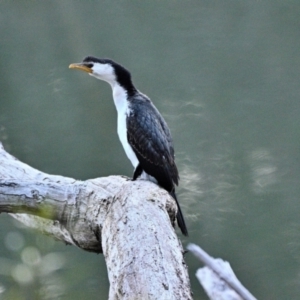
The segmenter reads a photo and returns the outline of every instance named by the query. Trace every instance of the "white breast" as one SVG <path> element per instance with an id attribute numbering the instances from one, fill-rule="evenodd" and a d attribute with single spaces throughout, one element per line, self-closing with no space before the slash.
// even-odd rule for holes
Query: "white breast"
<path id="1" fill-rule="evenodd" d="M 118 123 L 117 127 L 118 135 L 127 156 L 131 162 L 134 167 L 135 168 L 136 168 L 139 162 L 132 148 L 128 142 L 127 136 L 127 132 L 126 119 L 130 111 L 127 100 L 127 95 L 123 88 L 119 85 L 115 85 L 113 88 L 113 97 L 115 105 L 117 110 L 118 116 Z"/>

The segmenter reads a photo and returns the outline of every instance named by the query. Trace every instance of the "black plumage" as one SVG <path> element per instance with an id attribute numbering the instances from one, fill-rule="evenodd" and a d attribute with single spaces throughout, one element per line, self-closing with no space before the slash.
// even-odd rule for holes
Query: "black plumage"
<path id="1" fill-rule="evenodd" d="M 148 98 L 140 93 L 138 93 L 133 96 L 128 98 L 129 104 L 129 109 L 130 113 L 127 117 L 127 139 L 138 159 L 139 163 L 135 170 L 133 177 L 134 181 L 144 171 L 156 179 L 158 184 L 169 192 L 176 201 L 178 208 L 177 219 L 178 225 L 184 235 L 188 235 L 187 229 L 185 223 L 182 212 L 175 193 L 175 185 L 178 185 L 179 178 L 178 171 L 175 162 L 173 143 L 170 131 L 165 121 L 156 108 Z"/>

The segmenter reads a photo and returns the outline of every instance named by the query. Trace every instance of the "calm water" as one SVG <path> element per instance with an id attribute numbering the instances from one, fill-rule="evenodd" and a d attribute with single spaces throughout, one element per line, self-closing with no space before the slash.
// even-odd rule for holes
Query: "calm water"
<path id="1" fill-rule="evenodd" d="M 41 1 L 0 1 L 0 139 L 11 153 L 23 161 L 45 172 L 84 179 L 115 174 L 132 175 L 132 168 L 122 149 L 116 133 L 116 115 L 109 86 L 79 72 L 69 71 L 68 65 L 90 55 L 113 58 L 130 69 L 136 86 L 150 97 L 165 117 L 172 131 L 181 178 L 178 193 L 190 233 L 188 240 L 178 233 L 184 244 L 191 242 L 198 244 L 211 254 L 229 260 L 239 278 L 258 299 L 299 299 L 300 285 L 300 184 L 300 118 L 300 70 L 300 1 L 229 1 L 123 1 L 117 2 Z M 107 299 L 108 281 L 103 257 L 68 247 L 25 229 L 5 215 L 0 215 L 0 289 L 7 299 L 46 299 L 43 292 L 54 299 Z M 186 255 L 195 299 L 207 299 L 193 275 L 200 263 L 190 255 Z"/>

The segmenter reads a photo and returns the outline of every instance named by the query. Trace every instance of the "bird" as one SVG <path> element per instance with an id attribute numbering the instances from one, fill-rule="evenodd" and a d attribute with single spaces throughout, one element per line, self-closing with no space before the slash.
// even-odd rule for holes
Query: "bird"
<path id="1" fill-rule="evenodd" d="M 175 199 L 177 206 L 177 213 L 176 217 L 178 225 L 183 235 L 188 236 L 188 233 L 184 218 L 175 192 L 175 186 L 177 186 L 179 181 L 179 175 L 177 167 L 175 163 L 175 158 L 173 142 L 170 130 L 166 122 L 149 97 L 139 91 L 134 85 L 131 78 L 131 73 L 123 66 L 110 59 L 91 56 L 86 56 L 81 63 L 71 63 L 68 68 L 84 71 L 96 78 L 109 83 L 112 89 L 113 98 L 117 113 L 117 129 L 118 135 L 127 156 L 134 168 L 132 181 L 140 177 L 154 182 L 167 191 Z"/>

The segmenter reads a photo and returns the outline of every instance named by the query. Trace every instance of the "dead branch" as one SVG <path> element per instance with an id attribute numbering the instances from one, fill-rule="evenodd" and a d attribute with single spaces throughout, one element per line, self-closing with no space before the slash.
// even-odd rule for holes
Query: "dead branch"
<path id="1" fill-rule="evenodd" d="M 182 246 L 176 235 L 173 227 L 176 213 L 176 204 L 167 192 L 151 182 L 140 180 L 134 182 L 127 178 L 119 176 L 113 176 L 82 181 L 71 178 L 47 174 L 37 170 L 21 162 L 6 152 L 0 143 L 0 212 L 10 213 L 13 217 L 27 225 L 66 243 L 74 245 L 86 251 L 103 252 L 106 260 L 110 285 L 109 299 L 191 299 L 190 284 L 184 259 Z"/>

